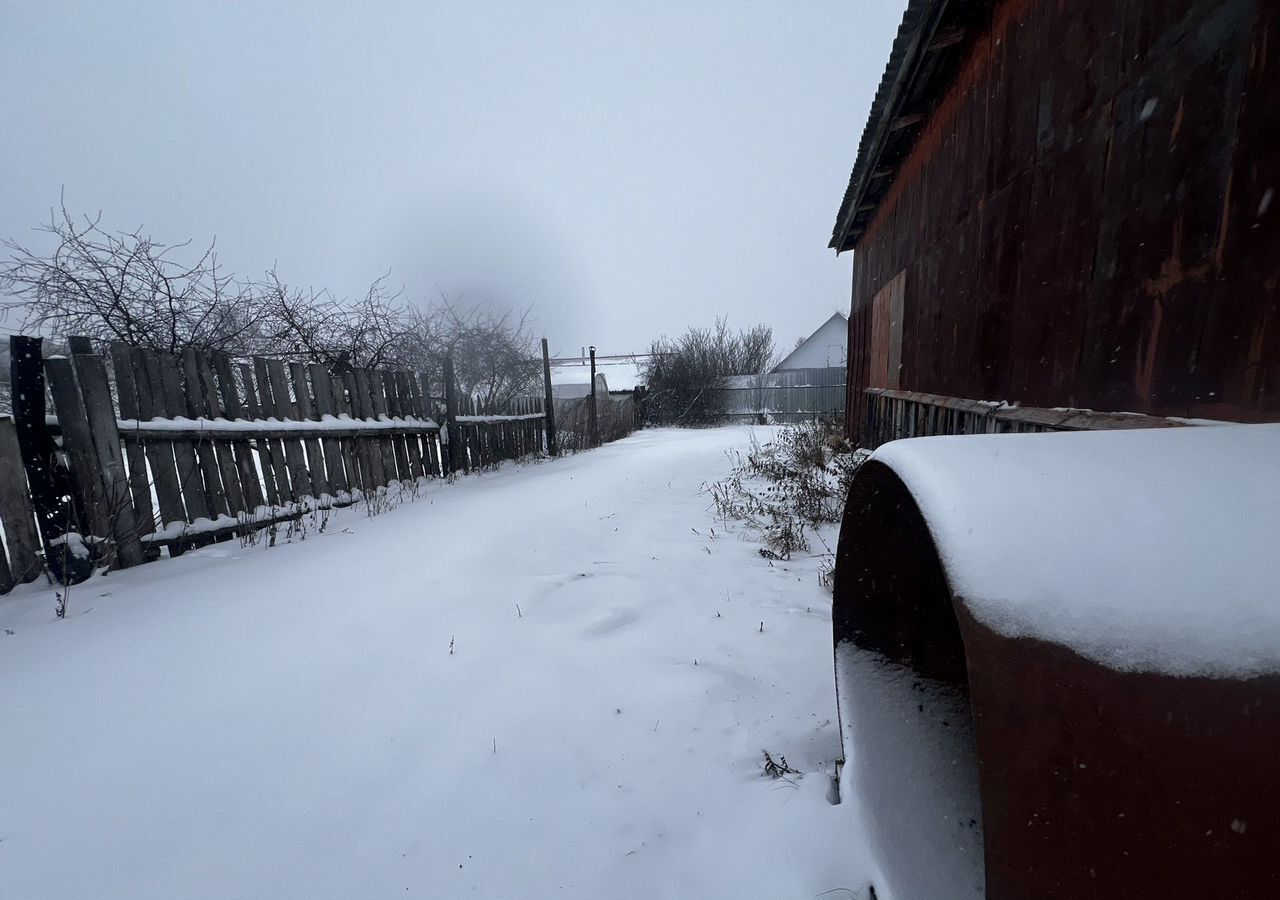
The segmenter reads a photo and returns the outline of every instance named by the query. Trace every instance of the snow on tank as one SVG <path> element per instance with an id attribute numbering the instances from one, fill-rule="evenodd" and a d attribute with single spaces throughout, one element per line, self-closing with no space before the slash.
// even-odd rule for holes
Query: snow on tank
<path id="1" fill-rule="evenodd" d="M 892 469 L 914 496 L 933 536 L 952 594 L 983 624 L 1006 637 L 1033 637 L 1064 645 L 1114 670 L 1240 678 L 1280 671 L 1280 424 L 1067 433 L 928 437 L 890 442 L 871 457 Z"/>

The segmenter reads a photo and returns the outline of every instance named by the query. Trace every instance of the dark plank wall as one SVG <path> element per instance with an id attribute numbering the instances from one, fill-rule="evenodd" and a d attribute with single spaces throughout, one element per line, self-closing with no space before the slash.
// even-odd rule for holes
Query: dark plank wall
<path id="1" fill-rule="evenodd" d="M 866 386 L 871 297 L 894 275 L 906 268 L 902 389 L 1024 403 L 1245 420 L 1280 419 L 1280 7 L 1262 0 L 1007 0 L 997 6 L 989 30 L 976 39 L 955 81 L 936 107 L 855 253 L 850 340 L 850 423 L 863 422 L 859 393 Z"/>

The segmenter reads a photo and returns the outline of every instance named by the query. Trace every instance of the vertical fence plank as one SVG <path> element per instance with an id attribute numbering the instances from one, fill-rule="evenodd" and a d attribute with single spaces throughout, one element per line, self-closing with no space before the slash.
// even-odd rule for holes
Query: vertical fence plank
<path id="1" fill-rule="evenodd" d="M 402 397 L 406 406 L 406 416 L 421 421 L 427 419 L 425 405 L 422 401 L 418 380 L 415 373 L 407 371 L 397 372 Z M 412 465 L 416 455 L 415 476 L 426 476 L 431 474 L 427 442 L 428 434 L 419 427 L 407 436 Z"/>
<path id="2" fill-rule="evenodd" d="M 287 504 L 295 496 L 290 482 L 283 444 L 279 439 L 259 439 L 257 443 L 269 502 L 279 505 Z M 265 359 L 254 356 L 252 377 L 245 371 L 246 402 L 253 417 L 264 421 L 276 416 Z"/>
<path id="3" fill-rule="evenodd" d="M 35 512 L 28 489 L 15 423 L 7 417 L 0 418 L 0 520 L 4 527 L 10 579 L 15 583 L 26 583 L 38 578 L 43 568 L 38 554 L 40 539 L 35 527 Z"/>
<path id="4" fill-rule="evenodd" d="M 388 435 L 379 440 L 383 455 L 383 465 L 388 474 L 389 482 L 393 480 L 406 480 L 407 458 L 403 445 L 398 436 Z M 392 418 L 389 406 L 388 385 L 383 373 L 375 368 L 367 372 L 374 419 L 387 420 Z"/>
<path id="5" fill-rule="evenodd" d="M 391 476 L 385 471 L 380 441 L 371 431 L 368 436 L 362 436 L 361 443 L 370 478 L 365 490 L 375 491 L 380 487 L 387 484 Z M 362 420 L 374 420 L 367 372 L 361 369 L 357 369 L 348 374 L 353 409 L 355 417 Z"/>
<path id="6" fill-rule="evenodd" d="M 0 594 L 6 594 L 12 590 L 17 583 L 15 579 L 6 554 L 3 547 L 0 547 Z"/>
<path id="7" fill-rule="evenodd" d="M 429 463 L 430 475 L 437 477 L 443 475 L 442 447 L 439 432 L 435 431 L 424 436 L 424 442 Z M 428 420 L 435 421 L 437 417 L 437 412 L 433 406 L 430 392 L 429 376 L 425 373 L 420 373 L 418 379 L 420 388 L 421 404 L 424 416 Z"/>
<path id="8" fill-rule="evenodd" d="M 298 421 L 316 421 L 319 417 L 315 407 L 314 401 L 304 365 L 298 362 L 292 362 L 288 365 L 295 396 L 295 405 Z M 305 448 L 309 473 L 314 485 L 314 493 L 318 501 L 325 496 L 332 498 L 326 464 L 318 437 L 308 436 L 303 442 Z"/>
<path id="9" fill-rule="evenodd" d="M 424 420 L 431 419 L 431 411 L 428 404 L 427 395 L 428 380 L 426 373 L 420 374 L 411 371 L 406 373 L 412 398 L 413 408 L 417 417 Z"/>
<path id="10" fill-rule="evenodd" d="M 340 445 L 348 478 L 349 490 L 363 489 L 372 478 L 365 456 L 365 442 L 361 437 L 341 438 Z M 344 415 L 354 420 L 353 409 L 351 402 L 354 392 L 348 385 L 348 381 L 351 377 L 349 373 L 345 377 L 335 374 L 330 376 L 335 414 L 340 417 Z"/>
<path id="11" fill-rule="evenodd" d="M 31 492 L 32 502 L 49 569 L 64 585 L 81 582 L 93 572 L 90 560 L 65 552 L 55 552 L 55 542 L 70 532 L 79 532 L 82 515 L 68 499 L 76 492 L 66 470 L 59 465 L 57 446 L 47 426 L 45 369 L 42 359 L 42 338 L 13 335 L 10 339 L 13 414 L 23 466 Z"/>
<path id="12" fill-rule="evenodd" d="M 139 537 L 139 525 L 130 491 L 115 410 L 112 403 L 106 368 L 101 357 L 92 353 L 75 355 L 74 365 L 95 450 L 95 463 L 101 477 L 104 507 L 109 523 L 109 533 L 114 542 L 118 564 L 122 567 L 137 566 L 145 561 Z M 149 514 L 150 504 L 148 495 L 147 509 Z"/>
<path id="13" fill-rule="evenodd" d="M 280 421 L 291 420 L 296 416 L 293 406 L 293 399 L 289 394 L 289 383 L 284 374 L 284 364 L 278 360 L 262 360 L 262 368 L 257 385 L 263 410 Z M 275 472 L 275 480 L 279 481 L 283 470 L 287 471 L 292 499 L 299 501 L 311 494 L 311 480 L 307 475 L 306 461 L 302 453 L 302 443 L 292 438 L 285 438 L 272 445 L 280 448 L 280 454 Z M 254 357 L 253 364 L 257 365 L 260 357 Z"/>
<path id="14" fill-rule="evenodd" d="M 211 505 L 216 513 L 234 516 L 245 509 L 244 493 L 229 442 L 210 437 L 199 446 L 205 460 L 206 484 L 221 483 L 221 491 L 217 491 Z M 188 406 L 193 416 L 219 420 L 224 415 L 209 361 L 203 353 L 188 348 L 184 351 L 183 358 Z M 214 469 L 214 478 L 209 477 L 210 464 Z"/>
<path id="15" fill-rule="evenodd" d="M 398 394 L 398 387 L 391 371 L 377 373 L 383 388 L 385 414 L 393 421 L 402 419 L 403 415 Z M 409 470 L 407 447 L 407 442 L 404 436 L 399 434 L 392 434 L 391 439 L 392 449 L 401 481 L 408 483 L 412 481 L 412 476 Z"/>
<path id="16" fill-rule="evenodd" d="M 152 500 L 152 488 L 147 469 L 147 457 L 143 442 L 135 440 L 126 445 L 128 476 L 137 525 L 141 534 L 149 533 L 155 530 L 156 524 L 155 509 Z M 137 421 L 141 419 L 137 381 L 134 374 L 129 347 L 121 342 L 111 342 L 110 349 L 115 376 L 120 418 Z"/>
<path id="17" fill-rule="evenodd" d="M 264 502 L 262 485 L 254 462 L 252 449 L 248 441 L 236 439 L 230 442 L 230 448 L 240 481 L 245 512 L 252 516 Z M 234 376 L 234 371 L 230 358 L 227 354 L 219 352 L 213 355 L 213 363 L 223 414 L 230 421 L 243 420 L 244 410 Z"/>
<path id="18" fill-rule="evenodd" d="M 396 391 L 401 417 L 409 420 L 421 418 L 417 410 L 411 386 L 412 380 L 410 374 L 404 371 L 391 373 L 396 385 Z M 404 439 L 407 451 L 410 478 L 414 479 L 425 474 L 420 436 L 416 431 L 405 435 Z"/>
<path id="19" fill-rule="evenodd" d="M 147 460 L 154 483 L 159 510 L 160 527 L 187 522 L 187 514 L 184 506 L 173 443 L 165 440 L 147 440 L 142 448 Z M 163 417 L 162 386 L 152 381 L 152 370 L 143 351 L 137 348 L 128 348 L 129 363 L 137 391 L 139 421 L 146 421 Z M 179 555 L 182 551 L 181 546 L 173 545 L 169 549 L 170 555 Z"/>
<path id="20" fill-rule="evenodd" d="M 346 462 L 338 437 L 322 437 L 320 441 L 325 459 L 326 472 L 330 488 L 336 500 L 346 501 L 350 483 L 346 471 Z M 320 364 L 310 364 L 308 368 L 314 396 L 315 416 L 316 420 L 323 420 L 325 416 L 336 416 L 336 408 L 334 400 L 332 380 L 326 367 Z"/>
<path id="21" fill-rule="evenodd" d="M 375 491 L 383 482 L 379 456 L 372 438 L 364 433 L 354 440 L 357 462 L 361 474 L 361 488 L 365 491 Z M 363 397 L 359 389 L 360 383 L 355 369 L 343 373 L 343 382 L 346 389 L 347 400 L 352 418 L 361 421 L 365 416 L 364 412 L 365 408 Z"/>
<path id="22" fill-rule="evenodd" d="M 145 350 L 144 357 L 154 393 L 157 418 L 172 418 L 186 414 L 185 400 L 175 365 L 171 357 L 152 350 Z M 200 518 L 212 518 L 193 444 L 190 440 L 173 440 L 173 447 L 180 490 L 186 507 L 187 521 L 192 522 Z"/>
<path id="23" fill-rule="evenodd" d="M 68 357 L 56 356 L 45 359 L 44 364 L 62 436 L 62 446 L 70 461 L 70 475 L 78 497 L 78 507 L 84 512 L 84 529 L 95 537 L 106 538 L 112 533 L 107 504 L 108 494 L 97 463 L 96 452 L 86 413 L 71 361 Z"/>
<path id="24" fill-rule="evenodd" d="M 223 484 L 220 462 L 213 439 L 202 437 L 192 441 L 200 467 L 205 487 L 205 494 L 212 517 L 237 512 L 229 508 L 228 499 L 229 487 Z M 187 416 L 194 418 L 208 418 L 209 414 L 206 395 L 198 373 L 194 350 L 188 349 L 180 356 L 183 378 L 182 389 Z"/>
<path id="25" fill-rule="evenodd" d="M 361 391 L 369 399 L 366 408 L 369 419 L 381 421 L 386 413 L 381 374 L 376 370 L 363 370 L 357 376 L 358 384 L 360 374 L 364 374 L 364 384 Z M 385 484 L 389 485 L 398 479 L 395 455 L 390 438 L 381 435 L 377 440 L 377 444 L 385 479 Z"/>

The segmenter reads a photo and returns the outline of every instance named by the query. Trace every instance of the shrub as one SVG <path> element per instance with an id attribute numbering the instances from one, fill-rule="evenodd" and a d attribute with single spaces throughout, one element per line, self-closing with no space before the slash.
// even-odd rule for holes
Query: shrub
<path id="1" fill-rule="evenodd" d="M 774 347 L 771 327 L 760 325 L 733 333 L 725 319 L 720 317 L 712 328 L 691 328 L 675 340 L 664 337 L 651 343 L 649 360 L 644 375 L 648 390 L 646 405 L 646 420 L 659 424 L 695 425 L 713 423 L 723 416 L 721 392 L 714 390 L 726 376 L 764 373 L 774 361 Z"/>
<path id="2" fill-rule="evenodd" d="M 753 436 L 747 452 L 730 451 L 732 465 L 729 476 L 706 487 L 719 516 L 726 522 L 737 520 L 758 533 L 765 544 L 759 552 L 768 559 L 786 559 L 810 549 L 808 534 L 819 526 L 839 522 L 854 474 L 869 455 L 863 450 L 851 451 L 834 423 L 818 420 L 784 427 L 774 440 L 761 445 Z M 828 587 L 833 554 L 828 547 L 823 555 L 829 558 L 819 579 Z"/>

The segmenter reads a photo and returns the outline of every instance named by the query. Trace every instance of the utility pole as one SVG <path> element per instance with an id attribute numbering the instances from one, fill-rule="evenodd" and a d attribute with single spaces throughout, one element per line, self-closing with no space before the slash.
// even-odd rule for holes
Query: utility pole
<path id="1" fill-rule="evenodd" d="M 451 353 L 445 356 L 443 366 L 446 408 L 446 424 L 448 431 L 447 473 L 455 472 L 464 465 L 464 451 L 461 445 L 461 436 L 457 421 L 458 400 L 457 396 L 453 357 Z"/>
<path id="2" fill-rule="evenodd" d="M 589 437 L 592 448 L 600 445 L 598 426 L 597 407 L 596 364 L 596 349 L 594 345 L 589 347 L 590 357 L 590 394 L 589 417 Z"/>
<path id="3" fill-rule="evenodd" d="M 558 453 L 554 410 L 553 393 L 548 342 L 545 337 L 541 340 L 542 348 L 545 389 L 545 425 L 548 454 L 554 457 Z"/>

